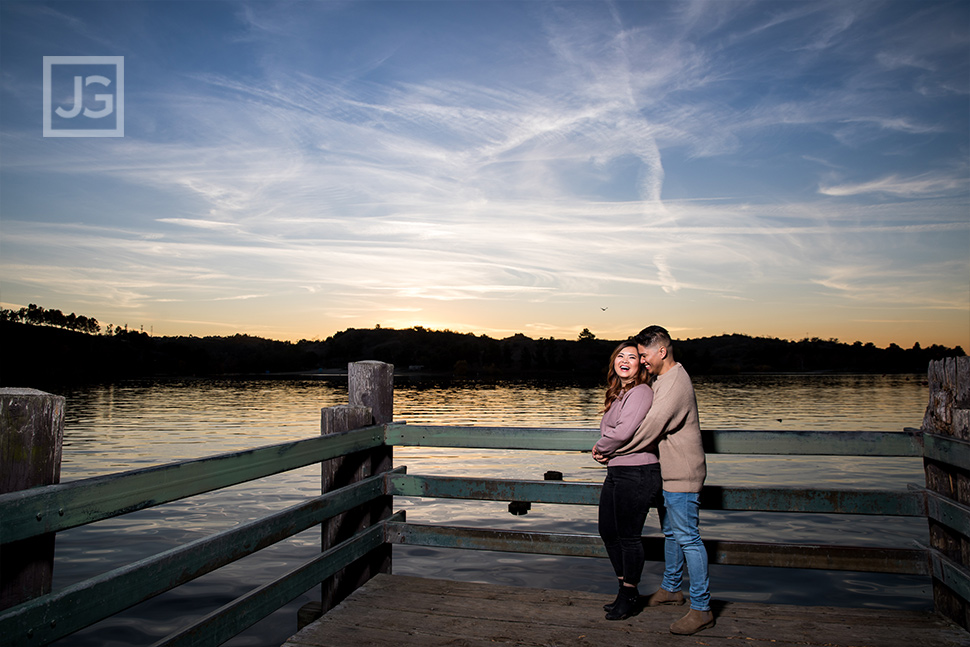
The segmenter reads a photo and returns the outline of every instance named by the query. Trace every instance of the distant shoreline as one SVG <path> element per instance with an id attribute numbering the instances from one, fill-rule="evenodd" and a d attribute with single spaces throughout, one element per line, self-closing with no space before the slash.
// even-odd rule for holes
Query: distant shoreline
<path id="1" fill-rule="evenodd" d="M 607 360 L 617 341 L 589 337 L 579 340 L 533 339 L 520 334 L 498 340 L 484 336 L 422 329 L 348 329 L 322 341 L 281 342 L 243 335 L 224 337 L 154 337 L 139 331 L 121 331 L 111 335 L 89 334 L 65 329 L 0 320 L 0 345 L 4 359 L 0 385 L 13 386 L 53 383 L 67 384 L 142 378 L 265 376 L 344 377 L 350 361 L 377 360 L 395 365 L 397 377 L 538 380 L 593 382 L 604 378 Z M 817 339 L 794 341 L 736 335 L 674 341 L 675 357 L 694 375 L 739 375 L 925 373 L 930 361 L 964 355 L 963 349 L 938 346 L 878 349 L 874 345 Z"/>

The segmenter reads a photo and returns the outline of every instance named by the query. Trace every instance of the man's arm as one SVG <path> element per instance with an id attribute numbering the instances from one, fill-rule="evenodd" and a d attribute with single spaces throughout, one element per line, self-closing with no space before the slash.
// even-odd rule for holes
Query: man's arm
<path id="1" fill-rule="evenodd" d="M 620 413 L 615 425 L 611 428 L 604 431 L 602 436 L 594 446 L 594 450 L 606 456 L 613 454 L 615 450 L 626 444 L 632 439 L 640 424 L 651 407 L 654 397 L 652 389 L 647 384 L 633 388 L 622 401 L 613 405 L 619 404 L 621 408 Z"/>
<path id="2" fill-rule="evenodd" d="M 613 455 L 623 455 L 642 450 L 655 443 L 666 433 L 682 424 L 689 407 L 686 396 L 689 390 L 685 388 L 684 380 L 689 380 L 685 372 L 681 370 L 658 383 L 652 406 L 630 441 L 614 451 Z"/>

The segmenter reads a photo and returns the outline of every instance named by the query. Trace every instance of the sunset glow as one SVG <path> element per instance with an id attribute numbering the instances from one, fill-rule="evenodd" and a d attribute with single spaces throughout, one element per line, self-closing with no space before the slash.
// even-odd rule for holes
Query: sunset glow
<path id="1" fill-rule="evenodd" d="M 667 326 L 677 338 L 737 333 L 773 337 L 970 347 L 970 2 L 532 2 L 160 2 L 0 2 L 0 299 L 5 309 L 37 304 L 160 335 L 253 335 L 282 340 L 324 338 L 346 328 L 421 326 L 502 337 L 513 334 L 574 339 L 584 327 L 600 338 L 620 339 L 653 322 Z M 44 56 L 124 56 L 124 137 L 43 137 Z"/>

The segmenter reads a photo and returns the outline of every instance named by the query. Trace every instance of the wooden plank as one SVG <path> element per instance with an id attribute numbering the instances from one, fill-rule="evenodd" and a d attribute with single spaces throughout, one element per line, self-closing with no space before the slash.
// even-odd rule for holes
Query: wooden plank
<path id="1" fill-rule="evenodd" d="M 387 443 L 393 445 L 496 449 L 544 450 L 561 451 L 584 451 L 589 452 L 599 437 L 599 431 L 590 429 L 554 429 L 523 427 L 450 426 L 413 425 L 407 424 L 392 424 L 387 427 Z"/>
<path id="2" fill-rule="evenodd" d="M 702 508 L 709 510 L 730 510 L 854 514 L 891 516 L 924 516 L 922 491 L 856 490 L 710 486 L 705 486 L 702 495 Z M 399 474 L 389 480 L 390 494 L 405 496 L 505 501 L 526 501 L 534 503 L 598 505 L 601 483 L 499 479 Z"/>
<path id="3" fill-rule="evenodd" d="M 803 430 L 791 431 L 708 430 L 702 432 L 707 453 L 766 455 L 805 455 L 918 457 L 922 456 L 922 439 L 919 430 L 910 430 L 894 432 L 820 431 Z"/>
<path id="4" fill-rule="evenodd" d="M 670 635 L 668 626 L 686 612 L 684 607 L 651 607 L 624 621 L 605 621 L 602 606 L 612 596 L 583 592 L 501 586 L 380 574 L 325 616 L 290 638 L 283 647 L 372 647 L 390 645 L 397 647 L 441 646 L 482 647 L 501 645 L 577 647 L 644 645 L 666 646 L 705 645 L 717 647 L 798 645 L 808 647 L 899 647 L 904 644 L 925 647 L 967 647 L 970 634 L 930 612 L 769 605 L 713 601 L 717 626 L 690 637 Z"/>
<path id="5" fill-rule="evenodd" d="M 704 540 L 709 557 L 709 562 L 714 564 L 850 571 L 922 575 L 929 574 L 929 565 L 926 551 L 919 548 L 904 548 L 848 546 L 817 544 L 800 544 L 741 542 L 714 540 Z"/>
<path id="6" fill-rule="evenodd" d="M 335 435 L 273 445 L 199 459 L 171 463 L 159 466 L 0 495 L 0 511 L 4 520 L 0 526 L 0 544 L 49 532 L 58 531 L 298 468 L 341 455 L 379 446 L 383 441 L 383 425 L 376 426 Z"/>
<path id="7" fill-rule="evenodd" d="M 389 478 L 390 493 L 399 496 L 505 501 L 521 500 L 536 503 L 594 505 L 598 504 L 602 483 L 502 479 L 400 474 Z"/>
<path id="8" fill-rule="evenodd" d="M 733 487 L 712 485 L 704 487 L 701 493 L 701 508 L 709 510 L 760 511 L 781 512 L 846 514 L 924 517 L 924 498 L 921 492 L 912 490 L 900 491 L 880 490 L 752 487 Z"/>
<path id="9" fill-rule="evenodd" d="M 880 456 L 922 457 L 922 434 L 917 430 L 892 432 L 860 431 L 780 431 L 702 430 L 706 452 L 714 454 Z M 514 449 L 556 451 L 589 451 L 599 436 L 598 430 L 573 428 L 559 429 L 524 427 L 445 426 L 394 424 L 387 427 L 387 443 L 395 445 L 492 449 Z"/>
<path id="10" fill-rule="evenodd" d="M 938 581 L 957 594 L 964 600 L 970 600 L 970 571 L 960 563 L 950 559 L 938 551 L 932 550 L 930 556 L 933 578 Z"/>
<path id="11" fill-rule="evenodd" d="M 970 469 L 970 442 L 956 438 L 928 433 L 924 433 L 925 449 L 924 458 L 938 461 L 950 466 L 961 467 L 965 470 Z"/>
<path id="12" fill-rule="evenodd" d="M 970 537 L 970 508 L 957 502 L 932 491 L 926 491 L 927 516 L 934 521 L 942 524 L 966 537 Z"/>
<path id="13" fill-rule="evenodd" d="M 925 575 L 931 572 L 926 551 L 919 548 L 877 548 L 815 544 L 795 544 L 727 541 L 706 539 L 704 543 L 711 564 L 758 566 Z M 597 535 L 578 533 L 548 533 L 393 522 L 387 525 L 387 542 L 394 543 L 437 547 L 601 558 L 607 556 L 601 540 Z M 662 559 L 664 538 L 656 536 L 642 537 L 646 555 Z"/>
<path id="14" fill-rule="evenodd" d="M 599 535 L 572 533 L 549 533 L 462 527 L 393 522 L 387 524 L 387 539 L 389 543 L 475 550 L 485 550 L 537 554 L 591 557 L 605 557 L 606 553 Z M 644 538 L 644 542 L 662 542 L 662 537 Z M 659 553 L 647 553 L 663 555 L 662 543 Z"/>

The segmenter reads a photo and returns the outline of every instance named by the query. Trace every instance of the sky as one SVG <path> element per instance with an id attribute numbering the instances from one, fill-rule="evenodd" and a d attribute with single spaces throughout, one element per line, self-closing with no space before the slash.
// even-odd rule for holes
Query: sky
<path id="1" fill-rule="evenodd" d="M 159 335 L 253 335 L 280 340 L 321 339 L 348 328 L 427 328 L 488 335 L 575 338 L 585 327 L 602 339 L 622 339 L 650 324 L 665 325 L 676 340 L 734 333 L 768 337 L 970 347 L 970 3 L 927 0 L 640 2 L 449 1 L 341 2 L 1 2 L 0 7 L 0 305 L 16 309 L 32 303 Z M 117 57 L 66 63 L 55 57 Z"/>

